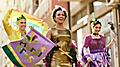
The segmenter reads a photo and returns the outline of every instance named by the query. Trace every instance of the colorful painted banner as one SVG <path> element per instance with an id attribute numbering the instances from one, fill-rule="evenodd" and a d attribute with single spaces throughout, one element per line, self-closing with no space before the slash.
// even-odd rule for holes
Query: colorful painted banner
<path id="1" fill-rule="evenodd" d="M 54 43 L 45 37 L 35 30 L 34 29 L 29 32 L 28 33 L 22 40 L 17 41 L 13 42 L 12 43 L 11 41 L 9 45 L 6 45 L 2 47 L 4 51 L 12 62 L 17 66 L 20 67 L 34 67 L 34 63 L 35 64 L 45 57 L 48 53 L 54 46 Z"/>
<path id="2" fill-rule="evenodd" d="M 25 17 L 27 22 L 27 26 L 26 30 L 29 31 L 30 31 L 29 26 L 35 27 L 33 28 L 42 34 L 45 35 L 48 30 L 48 26 L 45 22 L 44 23 L 42 19 L 39 19 L 33 16 L 26 13 L 13 10 L 11 14 L 11 19 L 10 17 L 11 20 L 9 21 L 13 20 L 11 21 L 14 22 L 14 27 L 17 28 L 17 24 L 16 26 L 17 22 L 16 21 L 18 20 L 16 19 L 22 15 L 26 16 Z"/>
<path id="3" fill-rule="evenodd" d="M 43 20 L 36 18 L 26 13 L 15 10 L 11 10 L 13 9 L 9 10 L 8 10 L 5 16 L 2 21 L 3 23 L 4 28 L 7 34 L 10 41 L 14 41 L 22 39 L 21 38 L 21 36 L 19 32 L 18 31 L 17 18 L 21 16 L 22 14 L 26 19 L 27 24 L 26 31 L 29 32 L 30 30 L 29 26 L 33 26 L 32 27 L 43 35 L 45 35 L 48 30 L 48 25 L 44 22 L 43 21 Z"/>

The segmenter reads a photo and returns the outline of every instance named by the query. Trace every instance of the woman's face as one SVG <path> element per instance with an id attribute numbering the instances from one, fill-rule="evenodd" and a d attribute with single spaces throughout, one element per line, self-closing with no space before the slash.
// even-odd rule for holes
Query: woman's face
<path id="1" fill-rule="evenodd" d="M 54 20 L 55 18 L 56 23 L 62 24 L 63 22 L 64 24 L 65 19 L 65 15 L 63 11 L 59 10 L 58 12 L 57 10 Z"/>
<path id="2" fill-rule="evenodd" d="M 101 29 L 101 25 L 99 24 L 98 24 L 94 26 L 93 29 L 93 33 L 99 33 Z"/>
<path id="3" fill-rule="evenodd" d="M 18 26 L 20 30 L 25 30 L 26 26 L 26 20 L 22 19 L 18 21 Z"/>

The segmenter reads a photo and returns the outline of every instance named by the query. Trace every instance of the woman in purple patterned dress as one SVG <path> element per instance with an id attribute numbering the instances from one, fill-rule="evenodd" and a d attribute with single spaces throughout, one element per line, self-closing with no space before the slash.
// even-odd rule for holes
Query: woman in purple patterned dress
<path id="1" fill-rule="evenodd" d="M 86 63 L 85 64 L 88 66 L 86 67 L 111 67 L 110 62 L 110 57 L 108 56 L 107 49 L 111 48 L 112 45 L 114 41 L 114 39 L 112 39 L 110 43 L 106 46 L 106 41 L 105 37 L 99 34 L 99 33 L 101 29 L 102 24 L 98 21 L 94 21 L 96 22 L 93 22 L 93 27 L 92 25 L 93 33 L 87 36 L 86 36 L 84 44 L 82 53 L 83 57 L 82 61 Z"/>

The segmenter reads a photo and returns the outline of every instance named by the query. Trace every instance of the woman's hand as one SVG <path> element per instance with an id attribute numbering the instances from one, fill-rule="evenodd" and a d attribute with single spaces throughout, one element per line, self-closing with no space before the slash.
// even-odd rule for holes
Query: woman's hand
<path id="1" fill-rule="evenodd" d="M 116 42 L 116 39 L 114 37 L 111 41 L 113 42 L 111 43 Z"/>
<path id="2" fill-rule="evenodd" d="M 31 26 L 29 26 L 30 30 L 31 30 L 35 29 Z"/>
<path id="3" fill-rule="evenodd" d="M 92 60 L 89 56 L 87 59 L 88 62 L 91 62 Z"/>
<path id="4" fill-rule="evenodd" d="M 113 38 L 110 43 L 105 47 L 109 48 L 113 47 L 111 46 L 117 41 L 115 40 L 117 39 Z"/>
<path id="5" fill-rule="evenodd" d="M 113 38 L 110 43 L 111 44 L 113 45 L 116 41 L 116 40 L 117 39 Z"/>

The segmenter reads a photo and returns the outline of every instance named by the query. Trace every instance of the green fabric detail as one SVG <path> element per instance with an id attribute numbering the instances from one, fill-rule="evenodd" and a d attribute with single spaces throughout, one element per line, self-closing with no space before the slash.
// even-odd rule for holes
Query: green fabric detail
<path id="1" fill-rule="evenodd" d="M 22 67 L 21 63 L 20 65 L 19 63 L 15 57 L 10 50 L 7 45 L 6 45 L 2 47 L 4 51 L 11 61 L 18 67 Z"/>

